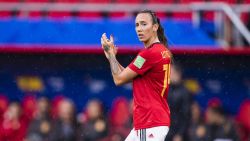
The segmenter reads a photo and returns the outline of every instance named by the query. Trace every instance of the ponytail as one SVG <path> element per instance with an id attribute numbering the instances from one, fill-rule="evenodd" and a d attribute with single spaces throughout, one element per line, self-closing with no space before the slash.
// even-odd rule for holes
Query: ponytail
<path id="1" fill-rule="evenodd" d="M 168 44 L 167 39 L 164 32 L 164 28 L 162 26 L 160 22 L 160 20 L 157 16 L 157 22 L 159 26 L 157 31 L 157 35 L 161 43 L 165 45 L 167 48 L 168 46 Z"/>

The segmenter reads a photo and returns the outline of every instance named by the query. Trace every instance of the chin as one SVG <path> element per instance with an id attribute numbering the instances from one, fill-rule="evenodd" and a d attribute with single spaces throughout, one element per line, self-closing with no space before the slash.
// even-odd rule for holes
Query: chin
<path id="1" fill-rule="evenodd" d="M 145 39 L 140 39 L 139 37 L 139 41 L 144 42 L 145 42 Z"/>

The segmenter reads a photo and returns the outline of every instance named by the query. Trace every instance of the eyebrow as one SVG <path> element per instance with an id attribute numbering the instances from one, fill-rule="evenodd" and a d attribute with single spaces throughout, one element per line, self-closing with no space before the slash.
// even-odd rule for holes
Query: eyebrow
<path id="1" fill-rule="evenodd" d="M 145 23 L 147 22 L 143 20 L 135 23 L 141 23 L 145 22 Z"/>

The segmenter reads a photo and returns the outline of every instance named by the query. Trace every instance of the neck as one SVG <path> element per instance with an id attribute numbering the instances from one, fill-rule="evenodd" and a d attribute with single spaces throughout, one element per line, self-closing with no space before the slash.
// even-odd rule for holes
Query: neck
<path id="1" fill-rule="evenodd" d="M 157 36 L 154 36 L 151 38 L 147 41 L 146 41 L 143 43 L 145 48 L 147 48 L 154 43 L 159 42 L 160 42 Z"/>

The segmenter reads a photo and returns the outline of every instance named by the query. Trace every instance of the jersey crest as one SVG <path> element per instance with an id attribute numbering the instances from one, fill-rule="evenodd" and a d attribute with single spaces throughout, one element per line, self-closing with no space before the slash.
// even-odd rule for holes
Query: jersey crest
<path id="1" fill-rule="evenodd" d="M 133 64 L 138 68 L 141 69 L 146 60 L 142 57 L 139 55 L 138 55 Z"/>

